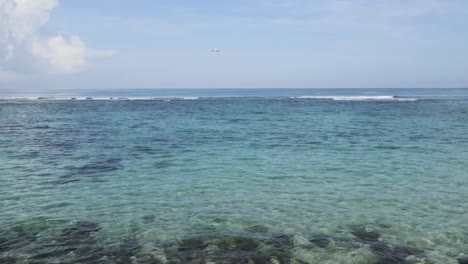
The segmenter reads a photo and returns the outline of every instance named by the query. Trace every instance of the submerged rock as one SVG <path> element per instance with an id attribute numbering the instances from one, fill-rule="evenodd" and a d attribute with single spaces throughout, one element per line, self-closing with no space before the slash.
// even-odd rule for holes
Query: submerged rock
<path id="1" fill-rule="evenodd" d="M 68 263 L 85 263 L 89 264 L 93 263 L 104 263 L 99 261 L 102 258 L 106 256 L 105 248 L 93 237 L 89 237 L 81 240 L 76 239 L 66 240 L 65 241 L 61 240 L 55 241 L 50 244 L 42 245 L 32 254 L 31 259 L 38 261 L 47 261 L 44 263 L 56 263 L 57 260 L 66 261 Z"/>
<path id="2" fill-rule="evenodd" d="M 143 256 L 138 256 L 137 261 L 136 263 L 141 264 L 167 264 L 170 262 L 164 262 L 161 260 L 151 255 L 141 255 Z"/>
<path id="3" fill-rule="evenodd" d="M 153 148 L 146 146 L 135 146 L 133 149 L 138 152 L 146 153 L 148 154 L 152 154 L 157 153 Z"/>
<path id="4" fill-rule="evenodd" d="M 180 242 L 178 247 L 178 251 L 197 251 L 204 250 L 210 244 L 203 238 L 187 238 L 189 239 L 184 239 Z"/>
<path id="5" fill-rule="evenodd" d="M 0 239 L 0 253 L 5 252 L 16 249 L 27 247 L 36 241 L 40 233 L 48 228 L 49 224 L 43 221 L 33 221 L 31 222 L 19 224 L 7 229 L 0 230 L 0 234 L 3 236 Z"/>
<path id="6" fill-rule="evenodd" d="M 44 245 L 43 248 L 38 249 L 32 253 L 30 258 L 36 260 L 41 260 L 60 257 L 65 255 L 69 252 L 74 250 L 68 250 L 64 248 L 54 244 L 55 245 Z"/>
<path id="7" fill-rule="evenodd" d="M 255 233 L 261 233 L 261 234 L 269 232 L 268 231 L 268 227 L 261 225 L 254 225 L 249 227 L 246 229 L 250 232 Z"/>
<path id="8" fill-rule="evenodd" d="M 71 240 L 64 242 L 58 242 L 46 245 L 42 245 L 42 247 L 32 254 L 31 258 L 36 260 L 49 261 L 45 263 L 50 263 L 59 259 L 66 259 L 70 263 L 99 263 L 98 260 L 105 256 L 105 252 L 103 247 L 94 239 L 90 238 L 86 238 L 88 239 L 77 241 L 79 240 Z"/>
<path id="9" fill-rule="evenodd" d="M 271 237 L 268 243 L 272 245 L 276 248 L 283 249 L 289 249 L 293 247 L 294 245 L 294 239 L 290 235 L 284 234 L 276 234 Z"/>
<path id="10" fill-rule="evenodd" d="M 458 263 L 461 264 L 468 264 L 468 256 L 462 256 L 458 258 Z"/>
<path id="11" fill-rule="evenodd" d="M 251 238 L 239 237 L 226 237 L 222 239 L 221 240 L 217 245 L 220 249 L 225 250 L 236 250 L 249 251 L 253 251 L 257 249 L 259 247 L 260 243 L 259 241 Z"/>
<path id="12" fill-rule="evenodd" d="M 0 238 L 0 252 L 2 252 L 6 250 L 7 249 L 8 239 L 4 238 Z"/>
<path id="13" fill-rule="evenodd" d="M 63 229 L 58 238 L 50 243 L 42 244 L 38 247 L 32 253 L 31 259 L 38 260 L 45 260 L 49 261 L 64 258 L 68 260 L 72 263 L 93 263 L 104 256 L 105 256 L 102 246 L 98 243 L 94 237 L 90 236 L 91 233 L 96 232 L 101 228 L 95 223 L 84 221 L 79 221 Z"/>
<path id="14" fill-rule="evenodd" d="M 146 224 L 150 224 L 155 222 L 156 217 L 153 215 L 145 215 L 147 216 L 143 216 L 143 219 L 142 217 L 144 223 Z"/>
<path id="15" fill-rule="evenodd" d="M 66 184 L 80 181 L 80 179 L 74 178 L 60 178 L 60 179 L 53 181 L 49 182 L 55 185 L 62 185 Z"/>
<path id="16" fill-rule="evenodd" d="M 159 161 L 154 164 L 155 168 L 160 169 L 166 168 L 169 167 L 174 166 L 174 164 L 168 161 Z"/>
<path id="17" fill-rule="evenodd" d="M 413 256 L 422 257 L 424 251 L 416 249 L 411 247 L 391 245 L 384 242 L 376 242 L 371 244 L 371 250 L 379 257 L 377 264 L 401 264 L 408 263 L 408 257 Z"/>
<path id="18" fill-rule="evenodd" d="M 226 250 L 222 251 L 219 251 L 208 257 L 210 263 L 223 264 L 285 264 L 290 263 L 290 255 L 283 252 L 276 252 L 273 250 L 257 250 L 253 251 L 231 250 Z"/>
<path id="19" fill-rule="evenodd" d="M 227 219 L 223 219 L 218 217 L 216 217 L 212 219 L 211 222 L 214 223 L 218 224 L 223 223 L 229 222 L 228 221 Z"/>
<path id="20" fill-rule="evenodd" d="M 165 249 L 166 257 L 170 263 L 201 263 L 232 264 L 238 263 L 241 264 L 282 264 L 291 262 L 291 251 L 293 243 L 292 238 L 287 235 L 278 235 L 268 239 L 260 239 L 238 236 L 224 236 L 219 238 L 215 237 L 195 237 L 181 240 L 176 246 L 169 246 Z"/>
<path id="21" fill-rule="evenodd" d="M 274 263 L 278 262 L 282 264 L 291 262 L 292 255 L 292 251 L 294 246 L 294 239 L 292 236 L 285 234 L 278 234 L 274 235 L 266 242 L 271 248 L 264 253 L 269 257 L 268 263 Z M 254 262 L 257 263 L 259 262 Z"/>
<path id="22" fill-rule="evenodd" d="M 0 257 L 0 263 L 5 264 L 14 264 L 18 263 L 16 259 L 13 257 Z"/>
<path id="23" fill-rule="evenodd" d="M 61 238 L 64 239 L 80 239 L 88 237 L 91 233 L 99 231 L 100 229 L 99 225 L 95 223 L 91 222 L 84 221 L 80 221 L 62 230 Z"/>
<path id="24" fill-rule="evenodd" d="M 140 251 L 142 247 L 139 241 L 135 238 L 126 238 L 121 245 L 121 248 L 125 250 L 123 251 L 133 254 L 135 254 Z"/>
<path id="25" fill-rule="evenodd" d="M 80 167 L 74 168 L 67 174 L 61 176 L 59 180 L 52 183 L 59 184 L 64 184 L 78 181 L 85 177 L 91 177 L 95 178 L 101 176 L 106 173 L 118 170 L 122 168 L 121 159 L 111 158 L 110 159 L 98 161 L 87 164 Z"/>
<path id="26" fill-rule="evenodd" d="M 332 242 L 333 241 L 329 238 L 325 236 L 320 235 L 316 235 L 318 236 L 314 236 L 312 239 L 308 240 L 314 245 L 317 247 L 321 248 L 325 248 L 329 246 Z"/>
<path id="27" fill-rule="evenodd" d="M 35 240 L 36 242 L 36 236 L 34 235 L 29 235 L 25 236 L 19 236 L 7 238 L 4 238 L 0 239 L 0 253 L 2 252 L 6 252 L 14 249 L 21 248 L 28 246 L 34 242 Z"/>
<path id="28" fill-rule="evenodd" d="M 271 258 L 267 255 L 263 254 L 259 252 L 218 252 L 209 258 L 209 263 L 218 264 L 268 264 Z"/>
<path id="29" fill-rule="evenodd" d="M 289 250 L 276 250 L 268 252 L 268 254 L 270 257 L 269 263 L 275 263 L 280 262 L 278 263 L 284 264 L 291 263 L 292 255 L 291 251 Z M 255 262 L 258 263 L 260 262 Z"/>
<path id="30" fill-rule="evenodd" d="M 375 231 L 370 228 L 363 226 L 357 226 L 355 227 L 354 227 L 351 233 L 362 242 L 364 243 L 377 242 L 381 236 L 379 232 Z"/>
<path id="31" fill-rule="evenodd" d="M 189 263 L 202 264 L 206 262 L 206 258 L 207 254 L 205 250 L 209 245 L 208 239 L 204 237 L 193 237 L 191 238 L 187 238 L 182 240 L 174 247 L 169 247 L 165 249 L 166 257 L 169 263 Z"/>
<path id="32" fill-rule="evenodd" d="M 112 261 L 111 263 L 120 263 L 124 264 L 131 263 L 141 263 L 136 261 L 137 259 L 136 255 L 140 252 L 142 247 L 138 240 L 134 237 L 130 237 L 125 239 L 121 244 L 113 248 L 106 250 L 105 254 L 108 259 Z"/>
<path id="33" fill-rule="evenodd" d="M 80 233 L 79 235 L 65 238 L 62 235 L 57 243 L 53 243 L 49 245 L 45 245 L 42 249 L 32 256 L 32 259 L 39 260 L 48 260 L 48 263 L 58 260 L 64 261 L 67 263 L 77 263 L 96 264 L 105 263 L 120 264 L 135 263 L 136 255 L 140 252 L 141 248 L 139 241 L 134 238 L 130 238 L 124 239 L 119 245 L 108 245 L 106 247 L 93 236 L 88 236 L 89 232 L 85 233 Z M 142 261 L 137 263 L 151 263 Z M 144 258 L 149 261 L 150 258 Z"/>
<path id="34" fill-rule="evenodd" d="M 122 167 L 121 163 L 121 159 L 114 158 L 110 158 L 110 159 L 99 161 L 94 162 L 83 166 L 77 169 L 77 173 L 87 175 L 93 175 L 101 173 L 114 171 L 119 169 Z"/>
<path id="35" fill-rule="evenodd" d="M 180 258 L 179 257 L 179 262 L 176 262 L 175 263 L 173 259 L 171 263 L 190 264 L 203 264 L 207 263 L 207 261 L 206 254 L 198 254 L 200 255 L 196 255 L 184 256 Z"/>

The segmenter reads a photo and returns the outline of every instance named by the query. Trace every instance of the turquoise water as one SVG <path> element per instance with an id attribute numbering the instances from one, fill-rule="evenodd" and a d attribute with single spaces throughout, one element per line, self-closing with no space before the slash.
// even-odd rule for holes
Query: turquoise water
<path id="1" fill-rule="evenodd" d="M 178 100 L 38 100 L 0 99 L 0 263 L 365 263 L 454 263 L 468 253 L 468 90 L 345 91 L 303 90 L 258 96 L 258 91 L 230 91 L 234 98 L 223 94 L 206 96 L 206 91 L 182 91 L 164 94 L 146 91 L 138 95 L 127 93 L 128 97 L 174 97 Z M 126 96 L 115 92 L 72 95 L 97 97 Z"/>

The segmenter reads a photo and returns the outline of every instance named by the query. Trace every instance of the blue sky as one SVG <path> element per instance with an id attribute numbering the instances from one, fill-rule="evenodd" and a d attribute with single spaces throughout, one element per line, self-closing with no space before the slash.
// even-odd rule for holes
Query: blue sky
<path id="1" fill-rule="evenodd" d="M 126 0 L 0 0 L 0 87 L 22 90 L 46 89 L 175 88 L 274 88 L 419 87 L 468 87 L 468 1 L 462 0 L 242 0 L 235 1 Z M 223 50 L 217 54 L 210 52 L 213 47 Z"/>

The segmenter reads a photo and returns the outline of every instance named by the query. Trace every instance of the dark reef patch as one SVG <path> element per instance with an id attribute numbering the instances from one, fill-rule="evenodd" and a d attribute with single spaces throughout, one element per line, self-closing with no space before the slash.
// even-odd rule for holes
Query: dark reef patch
<path id="1" fill-rule="evenodd" d="M 142 219 L 144 224 L 150 224 L 155 222 L 156 218 L 154 215 L 145 215 L 147 216 L 143 216 Z"/>
<path id="2" fill-rule="evenodd" d="M 173 166 L 175 165 L 171 162 L 167 161 L 157 161 L 156 163 L 155 161 L 154 167 L 158 169 L 161 169 Z"/>
<path id="3" fill-rule="evenodd" d="M 48 129 L 51 127 L 48 125 L 38 125 L 30 127 L 30 129 Z"/>
<path id="4" fill-rule="evenodd" d="M 288 248 L 284 248 L 279 245 L 278 239 L 279 235 L 275 238 L 262 240 L 243 237 L 225 237 L 220 240 L 217 245 L 220 250 L 210 257 L 210 260 L 215 263 L 244 263 L 249 264 L 277 263 L 275 262 L 284 263 L 289 263 L 291 260 L 291 253 Z"/>
<path id="5" fill-rule="evenodd" d="M 212 221 L 210 222 L 218 224 L 223 223 L 229 222 L 227 221 L 229 220 L 222 218 L 216 217 L 210 220 Z"/>
<path id="6" fill-rule="evenodd" d="M 169 263 L 199 263 L 201 264 L 206 262 L 207 253 L 205 250 L 209 245 L 209 239 L 204 237 L 192 237 L 181 240 L 177 245 L 169 246 L 165 248 L 166 257 L 169 261 Z"/>
<path id="7" fill-rule="evenodd" d="M 91 222 L 83 221 L 79 221 L 63 229 L 58 237 L 52 243 L 44 245 L 34 256 L 35 259 L 40 259 L 55 258 L 66 255 L 70 253 L 77 258 L 82 259 L 86 259 L 88 262 L 99 258 L 103 256 L 103 249 L 91 234 L 100 230 L 100 228 L 98 224 Z"/>
<path id="8" fill-rule="evenodd" d="M 205 238 L 186 238 L 188 239 L 184 239 L 179 243 L 178 247 L 178 251 L 199 251 L 203 250 L 210 245 L 208 243 Z"/>
<path id="9" fill-rule="evenodd" d="M 264 234 L 268 232 L 268 227 L 261 225 L 252 225 L 247 228 L 247 231 L 254 233 Z"/>
<path id="10" fill-rule="evenodd" d="M 134 256 L 140 251 L 141 247 L 137 239 L 132 237 L 125 239 L 117 245 L 112 245 L 106 246 L 92 234 L 100 230 L 99 225 L 93 222 L 79 221 L 63 229 L 58 237 L 49 244 L 42 245 L 35 253 L 32 258 L 36 260 L 66 260 L 66 263 L 133 263 Z"/>
<path id="11" fill-rule="evenodd" d="M 35 242 L 37 238 L 35 234 L 31 234 L 29 235 L 19 236 L 13 237 L 6 239 L 2 239 L 0 242 L 0 252 L 12 250 L 13 249 L 26 247 Z"/>
<path id="12" fill-rule="evenodd" d="M 99 231 L 100 229 L 99 225 L 95 223 L 91 222 L 84 221 L 80 221 L 62 230 L 62 232 L 61 237 L 66 240 L 71 239 L 82 239 L 88 237 L 91 233 Z"/>
<path id="13" fill-rule="evenodd" d="M 95 176 L 102 173 L 110 172 L 115 171 L 122 168 L 121 161 L 121 159 L 114 158 L 110 158 L 105 160 L 93 162 L 85 165 L 76 169 L 76 174 L 81 174 L 87 176 Z"/>
<path id="14" fill-rule="evenodd" d="M 69 173 L 64 175 L 60 176 L 59 180 L 52 182 L 58 184 L 64 184 L 78 181 L 86 177 L 97 178 L 106 174 L 107 173 L 115 171 L 124 167 L 121 164 L 121 159 L 113 158 L 104 160 L 98 161 L 86 164 L 80 167 L 71 168 Z"/>
<path id="15" fill-rule="evenodd" d="M 26 235 L 24 236 L 20 236 L 5 238 L 1 238 L 0 241 L 0 253 L 2 252 L 6 252 L 14 249 L 26 247 L 36 241 L 36 236 L 34 235 Z"/>
<path id="16" fill-rule="evenodd" d="M 10 256 L 5 256 L 7 257 L 0 257 L 0 263 L 5 264 L 14 264 L 18 263 L 16 259 L 15 258 Z"/>
<path id="17" fill-rule="evenodd" d="M 461 264 L 468 264 L 468 256 L 462 256 L 458 258 L 458 263 Z"/>
<path id="18" fill-rule="evenodd" d="M 359 225 L 352 227 L 351 233 L 356 237 L 358 241 L 365 244 L 370 247 L 371 251 L 377 256 L 377 262 L 374 264 L 403 264 L 420 263 L 420 261 L 427 261 L 423 263 L 429 263 L 424 253 L 424 251 L 419 249 L 408 246 L 393 245 L 386 242 L 381 238 L 381 234 L 377 231 L 364 225 Z"/>
<path id="19" fill-rule="evenodd" d="M 314 235 L 309 241 L 315 246 L 321 248 L 325 248 L 332 244 L 333 240 L 330 238 L 324 235 Z"/>
<path id="20" fill-rule="evenodd" d="M 49 182 L 50 183 L 56 185 L 60 185 L 76 182 L 80 181 L 80 179 L 76 178 L 60 178 L 60 179 Z"/>
<path id="21" fill-rule="evenodd" d="M 351 233 L 359 240 L 364 243 L 377 242 L 381 236 L 380 232 L 374 231 L 374 230 L 362 225 L 357 226 L 353 227 Z"/>
<path id="22" fill-rule="evenodd" d="M 7 230 L 2 230 L 0 233 L 2 237 L 0 240 L 0 253 L 5 252 L 9 252 L 5 255 L 0 257 L 0 263 L 59 263 L 63 263 L 65 259 L 67 263 L 92 263 L 92 259 L 98 259 L 102 257 L 103 248 L 97 242 L 90 234 L 99 230 L 98 225 L 90 222 L 78 222 L 64 229 L 56 236 L 44 238 L 42 234 L 51 234 L 50 232 L 54 230 L 51 225 L 51 221 L 47 221 L 39 219 L 31 223 L 15 225 Z M 82 258 L 87 260 L 78 260 L 78 258 Z"/>
<path id="23" fill-rule="evenodd" d="M 169 245 L 165 250 L 169 263 L 213 263 L 228 264 L 232 263 L 247 264 L 285 263 L 291 263 L 292 240 L 290 236 L 284 235 L 275 235 L 277 236 L 266 238 L 258 238 L 238 236 L 204 237 L 195 237 L 184 239 L 174 246 Z"/>
<path id="24" fill-rule="evenodd" d="M 156 150 L 150 147 L 146 146 L 136 146 L 132 149 L 136 152 L 146 154 L 156 154 L 157 152 Z"/>
<path id="25" fill-rule="evenodd" d="M 106 258 L 107 258 L 111 260 L 115 263 L 134 263 L 133 259 L 137 259 L 136 255 L 140 252 L 142 247 L 138 240 L 137 239 L 133 237 L 129 237 L 129 238 L 124 239 L 124 241 L 119 245 L 106 251 Z M 139 263 L 141 262 L 136 262 Z"/>
<path id="26" fill-rule="evenodd" d="M 294 241 L 292 236 L 285 234 L 275 234 L 277 235 L 273 235 L 269 241 L 270 242 L 268 243 L 277 248 L 290 249 L 294 246 Z"/>
<path id="27" fill-rule="evenodd" d="M 424 251 L 410 247 L 402 246 L 391 245 L 384 242 L 376 242 L 371 244 L 371 250 L 378 256 L 378 260 L 377 264 L 401 264 L 410 263 L 407 257 L 413 256 L 417 258 L 424 258 Z"/>
<path id="28" fill-rule="evenodd" d="M 40 233 L 47 229 L 49 227 L 47 223 L 43 221 L 38 220 L 31 223 L 14 225 L 9 228 L 2 228 L 0 231 L 0 253 L 18 249 L 26 248 L 30 246 L 36 242 Z"/>
<path id="29" fill-rule="evenodd" d="M 91 263 L 128 264 L 132 263 L 145 264 L 158 264 L 165 263 L 182 264 L 186 263 L 195 264 L 215 263 L 220 264 L 271 264 L 310 263 L 294 259 L 294 254 L 296 247 L 324 254 L 337 248 L 348 250 L 367 248 L 374 254 L 375 258 L 373 264 L 403 264 L 432 263 L 423 250 L 404 245 L 395 245 L 382 240 L 380 233 L 367 229 L 363 226 L 356 226 L 351 230 L 356 239 L 345 237 L 333 236 L 317 233 L 310 236 L 306 245 L 296 244 L 294 236 L 282 233 L 270 235 L 266 227 L 259 225 L 253 225 L 247 228 L 248 233 L 233 234 L 211 232 L 207 235 L 196 236 L 192 234 L 177 241 L 166 242 L 159 240 L 144 245 L 155 246 L 160 249 L 153 252 L 145 252 L 137 234 L 133 232 L 118 241 L 109 242 L 98 232 L 102 229 L 98 223 L 87 221 L 76 221 L 61 229 L 51 228 L 42 222 L 26 225 L 14 225 L 6 230 L 0 230 L 0 263 Z M 155 222 L 155 215 L 146 215 L 142 221 L 150 223 Z M 458 264 L 468 264 L 468 259 L 461 256 L 458 260 Z M 157 255 L 164 252 L 162 256 Z"/>
<path id="30" fill-rule="evenodd" d="M 257 249 L 259 247 L 260 243 L 259 241 L 251 238 L 239 237 L 223 237 L 217 244 L 217 245 L 221 250 L 225 250 L 246 251 L 253 251 Z"/>

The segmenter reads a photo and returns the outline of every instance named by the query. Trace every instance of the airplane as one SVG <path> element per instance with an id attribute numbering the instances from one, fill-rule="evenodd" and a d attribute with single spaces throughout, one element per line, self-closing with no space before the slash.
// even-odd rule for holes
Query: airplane
<path id="1" fill-rule="evenodd" d="M 211 51 L 214 53 L 218 53 L 222 50 L 218 49 L 212 49 Z"/>

